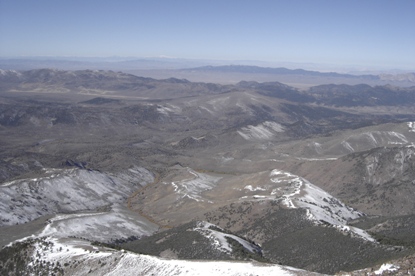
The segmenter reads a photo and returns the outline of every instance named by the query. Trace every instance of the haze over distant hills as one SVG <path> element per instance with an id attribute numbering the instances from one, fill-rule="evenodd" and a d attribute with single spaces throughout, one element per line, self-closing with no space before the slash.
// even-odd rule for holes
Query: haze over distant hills
<path id="1" fill-rule="evenodd" d="M 221 83 L 226 84 L 234 84 L 243 80 L 264 82 L 277 81 L 301 88 L 305 88 L 321 84 L 356 84 L 365 83 L 371 85 L 382 85 L 389 84 L 397 86 L 406 87 L 415 85 L 415 73 L 408 71 L 390 70 L 384 71 L 380 70 L 360 71 L 355 68 L 342 68 L 338 66 L 329 65 L 286 63 L 273 63 L 261 61 L 237 61 L 215 60 L 198 60 L 162 57 L 154 58 L 134 58 L 112 57 L 104 58 L 39 57 L 35 58 L 28 58 L 0 59 L 0 69 L 23 70 L 50 68 L 65 70 L 76 70 L 91 69 L 123 71 L 140 76 L 162 79 L 173 77 L 192 81 Z"/>

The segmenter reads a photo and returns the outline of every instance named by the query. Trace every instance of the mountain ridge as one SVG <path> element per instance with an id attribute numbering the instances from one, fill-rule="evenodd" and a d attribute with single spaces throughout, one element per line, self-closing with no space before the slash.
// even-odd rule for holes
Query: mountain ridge
<path id="1" fill-rule="evenodd" d="M 252 73 L 282 74 L 293 75 L 323 76 L 326 77 L 342 77 L 363 79 L 378 80 L 381 78 L 376 75 L 356 75 L 340 73 L 332 72 L 325 72 L 313 71 L 301 69 L 290 69 L 283 67 L 264 67 L 248 65 L 224 65 L 222 66 L 204 66 L 192 68 L 183 69 L 181 70 L 194 71 L 206 71 L 229 72 Z"/>

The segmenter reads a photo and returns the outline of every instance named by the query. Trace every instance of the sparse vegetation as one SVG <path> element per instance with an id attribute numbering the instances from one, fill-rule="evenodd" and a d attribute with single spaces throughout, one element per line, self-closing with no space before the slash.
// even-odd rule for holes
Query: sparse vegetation
<path id="1" fill-rule="evenodd" d="M 5 247 L 0 250 L 0 274 L 3 275 L 63 275 L 63 270 L 61 267 L 59 262 L 55 263 L 45 262 L 40 259 L 41 253 L 34 246 L 34 244 L 39 244 L 40 248 L 44 248 L 46 250 L 54 244 L 45 240 L 45 238 L 37 238 L 35 239 L 30 239 L 20 242 L 15 242 L 13 245 Z"/>

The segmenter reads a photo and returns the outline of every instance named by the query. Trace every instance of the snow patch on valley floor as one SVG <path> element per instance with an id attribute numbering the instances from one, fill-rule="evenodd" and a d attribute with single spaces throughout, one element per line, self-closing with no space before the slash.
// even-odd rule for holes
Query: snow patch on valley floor
<path id="1" fill-rule="evenodd" d="M 415 122 L 408 122 L 407 124 L 409 128 L 409 132 L 415 132 Z"/>
<path id="2" fill-rule="evenodd" d="M 255 126 L 251 125 L 244 127 L 236 132 L 246 140 L 265 140 L 273 138 L 278 133 L 284 132 L 285 130 L 283 126 L 275 122 L 267 121 Z"/>
<path id="3" fill-rule="evenodd" d="M 183 198 L 184 197 L 197 201 L 206 201 L 201 197 L 202 192 L 209 190 L 215 187 L 217 183 L 222 177 L 218 177 L 203 173 L 197 172 L 187 167 L 187 171 L 192 177 L 179 181 L 170 182 L 173 187 L 174 187 L 174 191 Z"/>

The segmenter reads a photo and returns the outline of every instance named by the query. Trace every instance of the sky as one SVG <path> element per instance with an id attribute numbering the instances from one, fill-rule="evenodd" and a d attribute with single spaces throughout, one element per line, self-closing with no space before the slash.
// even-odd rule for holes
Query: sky
<path id="1" fill-rule="evenodd" d="M 315 63 L 410 69 L 415 70 L 415 0 L 220 0 L 122 0 L 0 0 L 0 57 L 54 56 L 77 57 L 157 57 L 161 56 L 190 59 L 257 60 L 279 62 Z"/>

